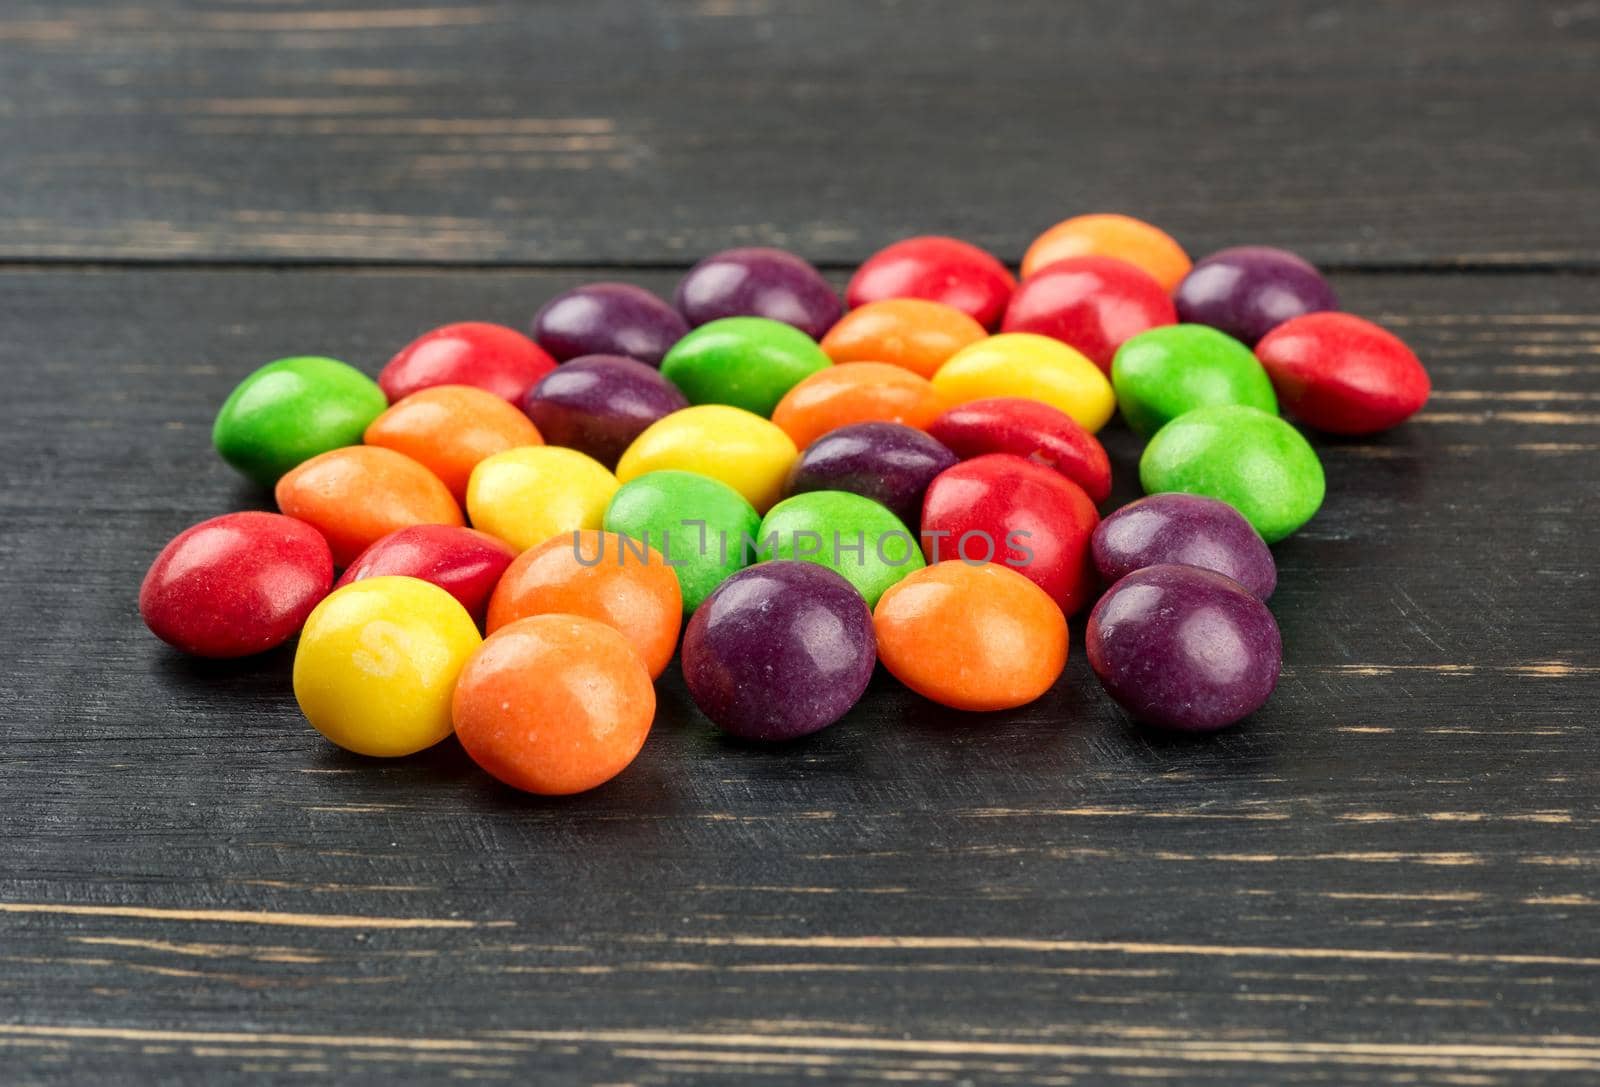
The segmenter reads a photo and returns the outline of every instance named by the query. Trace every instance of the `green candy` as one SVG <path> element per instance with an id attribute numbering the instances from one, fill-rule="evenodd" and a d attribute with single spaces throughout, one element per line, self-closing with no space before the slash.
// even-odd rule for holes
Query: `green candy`
<path id="1" fill-rule="evenodd" d="M 623 485 L 612 497 L 603 516 L 603 530 L 643 541 L 666 557 L 678 576 L 685 612 L 692 613 L 724 579 L 746 566 L 754 557 L 754 542 L 761 519 L 753 507 L 732 487 L 705 476 L 676 469 L 649 472 Z"/>
<path id="2" fill-rule="evenodd" d="M 366 427 L 388 407 L 385 395 L 374 381 L 346 363 L 326 357 L 290 357 L 270 363 L 253 372 L 233 390 L 219 411 L 213 429 L 213 443 L 225 462 L 264 487 L 272 487 L 280 477 L 308 459 L 330 450 L 361 443 Z"/>
<path id="3" fill-rule="evenodd" d="M 1147 494 L 1176 491 L 1216 498 L 1235 507 L 1269 544 L 1289 536 L 1316 513 L 1325 495 L 1325 476 L 1317 455 L 1297 430 L 1277 416 L 1247 405 L 1221 405 L 1197 408 L 1168 423 L 1149 442 L 1140 461 L 1140 481 Z"/>
<path id="4" fill-rule="evenodd" d="M 812 338 L 786 323 L 759 317 L 731 317 L 712 321 L 690 332 L 669 350 L 661 362 L 660 372 L 682 391 L 691 404 L 721 404 L 735 406 L 768 418 L 784 395 L 804 378 L 831 365 L 831 361 Z"/>
<path id="5" fill-rule="evenodd" d="M 886 590 L 925 563 L 916 539 L 903 522 L 884 506 L 860 495 L 838 491 L 818 491 L 800 494 L 776 504 L 760 523 L 761 559 L 795 559 L 821 565 L 843 576 L 862 595 L 870 609 Z"/>
<path id="6" fill-rule="evenodd" d="M 1116 351 L 1111 368 L 1112 383 L 1122 415 L 1133 430 L 1147 437 L 1173 419 L 1196 408 L 1214 405 L 1246 405 L 1277 415 L 1277 398 L 1263 366 L 1248 347 L 1218 330 L 1199 324 L 1181 324 L 1150 329 L 1129 339 Z"/>

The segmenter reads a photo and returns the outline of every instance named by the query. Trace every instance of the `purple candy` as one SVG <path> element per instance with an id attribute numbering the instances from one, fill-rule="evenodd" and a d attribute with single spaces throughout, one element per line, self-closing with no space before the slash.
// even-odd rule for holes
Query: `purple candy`
<path id="1" fill-rule="evenodd" d="M 895 422 L 867 422 L 839 427 L 814 440 L 797 461 L 788 478 L 785 497 L 812 491 L 837 490 L 865 496 L 887 507 L 908 526 L 914 527 L 919 523 L 924 495 L 933 478 L 960 460 L 946 446 L 923 432 Z"/>
<path id="2" fill-rule="evenodd" d="M 689 331 L 676 311 L 650 292 L 634 285 L 616 282 L 600 282 L 577 287 L 553 297 L 538 311 L 532 322 L 533 338 L 560 362 L 587 355 L 623 355 L 657 367 L 667 350 Z"/>
<path id="3" fill-rule="evenodd" d="M 1281 641 L 1277 624 L 1265 604 L 1232 579 L 1216 572 L 1189 565 L 1165 564 L 1140 569 L 1115 583 L 1092 609 L 1086 631 L 1086 650 L 1089 662 L 1107 693 L 1135 719 L 1158 727 L 1187 731 L 1212 731 L 1234 723 L 1261 707 L 1275 688 L 1281 665 Z"/>
<path id="4" fill-rule="evenodd" d="M 786 322 L 818 340 L 838 321 L 844 309 L 838 295 L 814 266 L 794 254 L 777 248 L 751 247 L 731 249 L 714 254 L 697 263 L 678 283 L 675 300 L 677 309 L 692 327 L 729 316 L 756 316 Z"/>
<path id="5" fill-rule="evenodd" d="M 1093 560 L 1101 579 L 1108 585 L 1137 570 L 1160 564 L 1183 564 L 1213 570 L 1230 577 L 1262 600 L 1269 598 L 1277 585 L 1275 563 L 1266 543 L 1244 517 L 1229 504 L 1209 497 L 1174 492 L 1157 494 L 1130 503 L 1105 518 L 1094 531 L 1091 541 Z"/>
<path id="6" fill-rule="evenodd" d="M 544 377 L 526 393 L 522 406 L 547 444 L 575 448 L 612 469 L 631 442 L 650 424 L 689 405 L 680 391 L 651 367 L 634 359 L 613 355 L 592 355 L 569 360 Z"/>
<path id="7" fill-rule="evenodd" d="M 872 675 L 877 654 L 871 614 L 860 594 L 838 573 L 807 561 L 770 561 L 743 570 L 724 580 L 695 612 L 686 629 L 680 657 L 688 690 L 699 708 L 721 729 L 740 738 L 769 741 L 789 740 L 813 733 L 837 721 L 859 700 Z"/>
<path id="8" fill-rule="evenodd" d="M 1173 293 L 1179 322 L 1209 325 L 1252 346 L 1278 324 L 1306 313 L 1338 309 L 1338 300 L 1332 288 L 1314 266 L 1292 252 L 1267 246 L 1244 246 L 1221 250 L 1197 262 Z"/>

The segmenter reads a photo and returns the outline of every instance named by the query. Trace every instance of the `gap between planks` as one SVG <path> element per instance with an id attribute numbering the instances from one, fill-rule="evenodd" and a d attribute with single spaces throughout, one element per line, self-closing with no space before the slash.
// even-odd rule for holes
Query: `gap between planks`
<path id="1" fill-rule="evenodd" d="M 42 903 L 0 902 L 0 913 L 107 917 L 201 923 L 242 924 L 321 928 L 383 930 L 420 929 L 467 929 L 513 926 L 513 921 L 479 921 L 451 918 L 395 917 L 217 909 L 199 909 Z"/>
<path id="2" fill-rule="evenodd" d="M 724 936 L 682 937 L 632 936 L 626 941 L 712 947 L 926 951 L 963 950 L 1175 956 L 1240 957 L 1393 962 L 1559 966 L 1583 968 L 1600 967 L 1600 957 L 1520 953 L 1462 952 L 1368 948 L 1330 948 L 1259 945 L 1186 944 L 1133 941 L 1098 941 L 984 936 L 924 936 L 898 935 L 793 937 L 737 934 Z M 325 928 L 412 929 L 514 928 L 515 922 L 435 918 L 408 918 L 256 911 L 0 902 L 0 913 L 108 917 L 202 923 L 273 925 Z"/>
<path id="3" fill-rule="evenodd" d="M 818 1034 L 711 1033 L 653 1029 L 496 1031 L 477 1037 L 423 1037 L 154 1029 L 33 1024 L 0 1024 L 0 1037 L 90 1041 L 223 1046 L 289 1046 L 357 1050 L 388 1049 L 419 1053 L 529 1053 L 544 1045 L 603 1045 L 617 1050 L 617 1055 L 646 1060 L 683 1060 L 693 1047 L 713 1050 L 726 1057 L 767 1055 L 777 1058 L 782 1050 L 828 1054 L 942 1055 L 959 1059 L 1016 1058 L 1039 1060 L 1141 1058 L 1197 1063 L 1324 1064 L 1534 1071 L 1588 1071 L 1600 1069 L 1600 1046 L 1595 1039 L 1568 1036 L 1530 1037 L 1521 1043 L 1417 1043 L 1327 1042 L 1195 1037 L 1151 1038 L 1135 1032 L 1102 1041 L 1068 1042 L 995 1041 L 941 1038 L 872 1038 Z M 661 1046 L 658 1051 L 626 1053 L 618 1047 Z"/>
<path id="4" fill-rule="evenodd" d="M 249 273 L 280 271 L 331 272 L 350 274 L 505 274 L 645 272 L 684 272 L 700 258 L 625 260 L 430 260 L 311 256 L 305 257 L 113 256 L 0 255 L 0 272 L 50 271 L 195 270 Z M 1600 258 L 1543 260 L 1508 254 L 1506 260 L 1344 261 L 1319 261 L 1318 270 L 1332 275 L 1407 276 L 1444 276 L 1600 275 Z M 840 274 L 853 272 L 861 261 L 823 260 L 812 262 L 822 272 Z M 1009 266 L 1018 266 L 1021 256 L 996 254 Z"/>

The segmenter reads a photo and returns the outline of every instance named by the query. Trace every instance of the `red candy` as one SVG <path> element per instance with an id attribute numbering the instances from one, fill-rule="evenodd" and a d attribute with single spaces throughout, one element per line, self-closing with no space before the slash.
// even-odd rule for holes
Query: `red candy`
<path id="1" fill-rule="evenodd" d="M 1072 418 L 1051 405 L 1021 397 L 1002 397 L 967 402 L 943 413 L 926 429 L 929 434 L 964 460 L 992 453 L 1012 454 L 1053 469 L 1082 488 L 1097 505 L 1109 497 L 1112 483 L 1110 461 L 1101 443 Z"/>
<path id="2" fill-rule="evenodd" d="M 314 528 L 292 518 L 266 512 L 241 512 L 213 518 L 187 529 L 166 545 L 152 564 L 141 586 L 138 607 L 149 629 L 165 642 L 186 653 L 209 658 L 235 658 L 261 652 L 282 644 L 297 633 L 314 607 L 329 593 L 334 565 L 328 544 Z"/>
<path id="3" fill-rule="evenodd" d="M 1054 338 L 1080 350 L 1108 374 L 1117 348 L 1131 337 L 1154 327 L 1177 323 L 1175 304 L 1154 278 L 1131 264 L 1110 257 L 1088 256 L 1053 262 L 1024 280 L 1016 291 L 1005 314 L 1003 332 L 1033 332 Z"/>
<path id="4" fill-rule="evenodd" d="M 532 340 L 512 328 L 485 322 L 464 322 L 438 327 L 415 340 L 397 353 L 381 372 L 377 382 L 391 404 L 425 388 L 442 385 L 468 385 L 484 389 L 508 401 L 517 404 L 528 389 L 556 366 L 555 360 Z"/>
<path id="5" fill-rule="evenodd" d="M 1430 378 L 1415 354 L 1399 339 L 1374 323 L 1346 313 L 1318 312 L 1296 317 L 1277 326 L 1259 342 L 1255 351 L 1286 409 L 1312 427 L 1329 432 L 1348 435 L 1368 434 L 1391 428 L 1421 409 L 1431 392 Z"/>
<path id="6" fill-rule="evenodd" d="M 971 316 L 990 331 L 999 324 L 1017 282 L 1001 262 L 986 251 L 957 239 L 938 236 L 919 236 L 894 243 L 870 257 L 856 272 L 846 288 L 846 302 L 852 308 L 890 298 L 920 298 L 943 303 Z"/>
<path id="7" fill-rule="evenodd" d="M 929 562 L 959 559 L 970 562 L 990 561 L 1007 566 L 1038 584 L 1069 616 L 1086 604 L 1096 583 L 1090 552 L 1090 538 L 1100 519 L 1094 505 L 1082 488 L 1051 469 L 1011 454 L 988 454 L 961 463 L 936 476 L 925 495 L 922 520 L 923 550 Z"/>
<path id="8" fill-rule="evenodd" d="M 392 575 L 413 577 L 447 590 L 481 626 L 490 596 L 517 552 L 496 538 L 470 528 L 429 524 L 402 528 L 380 539 L 361 553 L 339 579 L 336 588 L 366 578 Z"/>

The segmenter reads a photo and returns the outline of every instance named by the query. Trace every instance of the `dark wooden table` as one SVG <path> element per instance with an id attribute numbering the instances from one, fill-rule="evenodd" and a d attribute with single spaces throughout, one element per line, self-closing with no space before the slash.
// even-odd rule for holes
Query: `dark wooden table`
<path id="1" fill-rule="evenodd" d="M 1583 0 L 1407 4 L 693 0 L 518 3 L 511 0 L 9 0 L 0 11 L 0 677 L 0 1078 L 8 1083 L 473 1080 L 625 1082 L 1592 1084 L 1600 1074 L 1600 673 L 1596 543 L 1600 530 L 1600 9 Z M 669 677 L 651 742 L 623 778 L 574 800 L 540 801 L 494 786 L 450 742 L 423 756 L 381 764 L 338 753 L 303 726 L 288 686 L 288 652 L 227 666 L 181 660 L 141 629 L 133 597 L 146 563 L 170 534 L 203 517 L 262 502 L 210 453 L 208 425 L 226 390 L 257 364 L 290 353 L 332 353 L 374 371 L 401 342 L 431 324 L 474 317 L 520 324 L 554 291 L 591 278 L 628 278 L 663 292 L 696 255 L 737 242 L 788 244 L 838 274 L 898 235 L 948 231 L 1017 258 L 1031 234 L 1068 213 L 1122 209 L 1167 225 L 1195 253 L 1245 241 L 1288 245 L 1329 267 L 1346 303 L 1411 339 L 1438 387 L 1424 415 L 1373 440 L 1319 441 L 1330 483 L 1324 512 L 1278 551 L 1286 672 L 1274 701 L 1244 727 L 1192 743 L 1128 727 L 1097 689 L 1079 648 L 1055 691 L 1016 714 L 961 717 L 880 681 L 839 727 L 781 751 L 720 741 Z M 1111 429 L 1120 500 L 1134 494 L 1137 444 Z"/>

